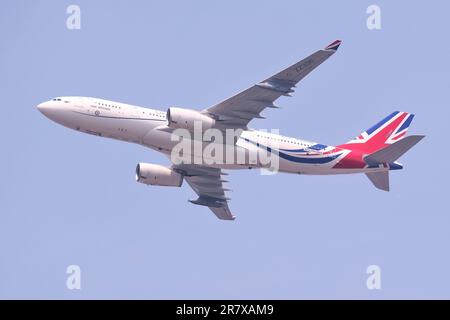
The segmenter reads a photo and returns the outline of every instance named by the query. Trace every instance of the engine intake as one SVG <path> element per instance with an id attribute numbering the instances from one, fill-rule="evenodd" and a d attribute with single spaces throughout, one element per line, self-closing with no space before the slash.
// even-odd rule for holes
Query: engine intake
<path id="1" fill-rule="evenodd" d="M 168 126 L 174 129 L 186 129 L 191 131 L 194 130 L 194 124 L 197 123 L 197 126 L 201 125 L 202 130 L 206 130 L 214 127 L 215 123 L 214 119 L 195 110 L 180 108 L 172 107 L 167 110 L 167 114 Z"/>
<path id="2" fill-rule="evenodd" d="M 177 172 L 167 167 L 159 165 L 146 163 L 139 163 L 136 167 L 136 181 L 144 184 L 151 185 L 164 186 L 168 186 L 181 187 L 183 180 L 183 176 Z"/>

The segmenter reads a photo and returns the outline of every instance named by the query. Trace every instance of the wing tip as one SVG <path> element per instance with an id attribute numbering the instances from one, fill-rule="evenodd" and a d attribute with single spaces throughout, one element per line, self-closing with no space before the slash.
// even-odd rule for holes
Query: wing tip
<path id="1" fill-rule="evenodd" d="M 342 42 L 342 40 L 336 40 L 333 42 L 327 46 L 326 46 L 324 50 L 326 50 L 337 51 Z"/>
<path id="2" fill-rule="evenodd" d="M 216 212 L 212 211 L 216 214 L 217 218 L 223 221 L 234 221 L 236 218 L 237 217 L 230 213 L 230 215 L 218 215 Z"/>

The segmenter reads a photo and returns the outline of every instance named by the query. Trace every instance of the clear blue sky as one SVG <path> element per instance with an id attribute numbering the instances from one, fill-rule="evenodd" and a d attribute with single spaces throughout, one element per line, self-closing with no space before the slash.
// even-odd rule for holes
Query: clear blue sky
<path id="1" fill-rule="evenodd" d="M 0 202 L 0 298 L 365 298 L 450 298 L 450 214 L 448 207 L 447 135 L 449 78 L 448 1 L 421 2 L 397 1 L 79 1 L 3 1 L 0 13 L 0 75 L 2 123 Z M 92 96 L 166 110 L 170 106 L 204 108 L 270 75 L 337 39 L 344 40 L 338 52 L 299 84 L 294 98 L 284 98 L 278 103 L 283 109 L 265 111 L 266 119 L 252 122 L 254 128 L 277 128 L 284 134 L 329 144 L 343 143 L 396 109 L 417 114 L 409 132 L 424 134 L 428 137 L 401 159 L 406 169 L 391 174 L 391 193 L 380 192 L 362 175 L 317 177 L 290 175 L 260 176 L 257 171 L 230 172 L 231 207 L 238 219 L 234 222 L 219 221 L 208 209 L 187 203 L 195 194 L 185 185 L 181 189 L 149 187 L 134 182 L 134 168 L 139 161 L 167 164 L 166 157 L 140 146 L 85 135 L 54 124 L 37 111 L 36 105 L 55 96 L 72 95 Z M 82 290 L 73 292 L 66 288 L 66 266 L 78 264 L 82 271 Z M 381 7 L 382 30 L 369 31 L 366 26 L 366 6 L 375 3 Z M 81 7 L 81 31 L 66 30 L 66 7 L 73 2 Z M 366 289 L 367 265 L 380 265 L 382 273 L 382 289 L 374 292 Z"/>

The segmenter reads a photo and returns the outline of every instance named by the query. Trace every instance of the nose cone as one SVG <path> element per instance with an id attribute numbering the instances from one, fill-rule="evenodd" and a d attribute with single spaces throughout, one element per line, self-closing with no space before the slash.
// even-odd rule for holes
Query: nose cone
<path id="1" fill-rule="evenodd" d="M 48 104 L 45 102 L 38 104 L 37 107 L 38 110 L 45 115 L 46 109 L 48 109 Z"/>
<path id="2" fill-rule="evenodd" d="M 56 106 L 50 102 L 44 102 L 37 105 L 37 109 L 43 114 L 48 117 L 51 112 L 56 109 Z"/>
<path id="3" fill-rule="evenodd" d="M 50 119 L 56 122 L 60 122 L 64 120 L 64 116 L 65 114 L 63 106 L 58 103 L 54 101 L 47 101 L 37 105 L 37 109 L 45 116 Z"/>

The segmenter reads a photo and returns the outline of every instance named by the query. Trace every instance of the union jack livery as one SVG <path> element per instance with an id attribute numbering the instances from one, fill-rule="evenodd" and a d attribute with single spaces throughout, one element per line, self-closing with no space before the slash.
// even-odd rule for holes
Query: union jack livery
<path id="1" fill-rule="evenodd" d="M 168 108 L 166 112 L 101 99 L 84 97 L 59 97 L 38 105 L 38 109 L 47 117 L 67 127 L 90 134 L 137 143 L 162 153 L 169 157 L 172 163 L 168 166 L 145 163 L 139 163 L 136 168 L 136 180 L 147 185 L 170 186 L 180 187 L 185 180 L 199 197 L 189 201 L 194 204 L 208 207 L 219 219 L 234 220 L 230 210 L 222 177 L 224 169 L 241 169 L 266 168 L 288 173 L 316 175 L 364 173 L 378 189 L 389 191 L 389 171 L 404 168 L 397 160 L 425 136 L 421 135 L 405 136 L 414 116 L 410 113 L 396 111 L 348 142 L 337 146 L 330 146 L 248 128 L 249 122 L 262 117 L 261 112 L 267 108 L 278 108 L 274 102 L 281 96 L 292 96 L 297 83 L 336 52 L 341 44 L 340 39 L 276 74 L 206 109 L 196 110 L 181 108 Z M 194 151 L 185 149 L 189 161 L 177 161 L 178 135 L 180 128 L 194 134 Z M 229 131 L 238 132 L 231 141 L 220 139 L 206 139 L 207 129 L 215 129 L 220 133 Z M 216 151 L 223 149 L 232 150 L 219 158 Z M 270 162 L 263 161 L 259 156 L 261 152 L 269 156 Z M 199 142 L 200 155 L 195 152 L 195 142 Z M 242 161 L 233 161 L 243 155 Z"/>
<path id="2" fill-rule="evenodd" d="M 389 179 L 388 174 L 390 170 L 398 170 L 404 167 L 396 160 L 424 137 L 423 135 L 406 136 L 407 131 L 415 115 L 405 112 L 395 111 L 388 116 L 347 143 L 336 146 L 330 146 L 293 138 L 289 138 L 249 131 L 243 133 L 243 141 L 275 154 L 280 158 L 279 162 L 280 171 L 303 174 L 325 175 L 330 174 L 365 173 L 372 183 L 381 190 L 389 191 Z M 273 140 L 279 143 L 283 146 L 279 148 L 273 147 Z M 299 144 L 303 148 L 296 148 Z"/>
<path id="3" fill-rule="evenodd" d="M 372 141 L 370 146 L 371 146 L 375 149 L 370 151 L 384 147 L 397 141 L 404 137 L 415 115 L 404 112 L 395 111 L 375 125 L 368 129 L 364 132 L 354 139 L 348 142 L 347 145 L 354 144 L 364 144 L 370 140 Z M 366 144 L 366 147 L 369 148 L 369 145 Z M 384 139 L 387 135 L 388 139 Z M 377 136 L 377 138 L 373 138 Z"/>

